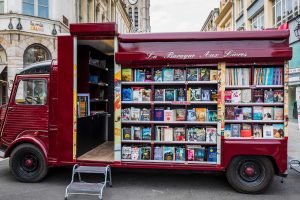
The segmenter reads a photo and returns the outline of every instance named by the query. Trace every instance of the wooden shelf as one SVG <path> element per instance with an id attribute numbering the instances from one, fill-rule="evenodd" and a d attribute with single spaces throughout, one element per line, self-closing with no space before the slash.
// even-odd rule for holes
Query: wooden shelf
<path id="1" fill-rule="evenodd" d="M 168 124 L 173 125 L 171 124 L 178 125 L 186 125 L 184 124 L 191 125 L 217 125 L 218 122 L 214 122 L 204 121 L 206 122 L 198 121 L 174 121 L 170 122 L 160 121 L 122 121 L 122 124 Z"/>
<path id="2" fill-rule="evenodd" d="M 204 85 L 209 84 L 216 84 L 219 82 L 215 81 L 166 81 L 162 82 L 122 82 L 122 85 L 197 85 L 206 84 Z"/>
<path id="3" fill-rule="evenodd" d="M 225 120 L 225 123 L 260 123 L 262 124 L 269 123 L 267 124 L 272 123 L 284 123 L 284 120 Z"/>
<path id="4" fill-rule="evenodd" d="M 275 102 L 273 103 L 225 103 L 226 106 L 282 106 L 285 104 L 281 102 Z"/>
<path id="5" fill-rule="evenodd" d="M 99 66 L 91 63 L 89 63 L 89 66 L 93 67 L 107 71 L 108 71 L 108 68 L 102 67 Z"/>
<path id="6" fill-rule="evenodd" d="M 155 105 L 217 105 L 217 102 L 215 101 L 181 101 L 183 102 L 177 101 L 144 101 L 122 101 L 122 104 L 127 105 L 148 105 L 146 104 Z"/>

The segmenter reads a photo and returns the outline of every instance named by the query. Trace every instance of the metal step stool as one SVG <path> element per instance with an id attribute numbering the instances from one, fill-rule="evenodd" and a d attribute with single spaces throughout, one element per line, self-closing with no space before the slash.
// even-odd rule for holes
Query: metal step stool
<path id="1" fill-rule="evenodd" d="M 292 169 L 299 173 L 300 173 L 300 161 L 298 160 L 292 160 L 289 162 L 289 166 L 291 170 Z"/>
<path id="2" fill-rule="evenodd" d="M 109 165 L 105 167 L 96 167 L 84 166 L 80 166 L 77 164 L 73 166 L 72 177 L 71 183 L 67 186 L 65 193 L 65 200 L 67 200 L 68 196 L 71 195 L 77 194 L 84 195 L 94 195 L 98 196 L 100 200 L 102 200 L 103 189 L 105 188 L 108 183 L 110 187 L 112 187 L 111 170 L 110 166 Z M 106 177 L 105 178 L 104 182 L 96 183 L 89 183 L 82 181 L 81 176 L 81 174 L 85 174 L 102 174 Z M 74 182 L 74 177 L 77 173 L 79 181 L 80 182 Z"/>

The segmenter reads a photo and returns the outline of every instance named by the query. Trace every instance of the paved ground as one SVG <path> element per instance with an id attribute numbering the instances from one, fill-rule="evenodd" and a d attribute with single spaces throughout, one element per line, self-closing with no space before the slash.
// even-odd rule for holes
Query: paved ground
<path id="1" fill-rule="evenodd" d="M 104 200 L 151 200 L 155 199 L 160 200 L 180 200 L 187 199 L 191 200 L 195 199 L 216 200 L 255 200 L 259 199 L 268 200 L 300 200 L 300 174 L 291 171 L 284 183 L 280 183 L 280 178 L 276 177 L 270 189 L 264 195 L 245 195 L 234 192 L 228 184 L 223 174 L 196 174 L 164 172 L 148 171 L 142 171 L 136 172 L 125 170 L 113 170 L 113 188 L 107 188 L 104 192 Z M 17 182 L 12 176 L 9 171 L 8 164 L 8 160 L 0 161 L 0 200 L 63 200 L 64 194 L 64 190 L 70 180 L 71 169 L 62 168 L 50 170 L 49 174 L 43 182 L 36 184 L 25 184 Z M 297 124 L 290 124 L 290 139 L 289 145 L 290 157 L 300 158 L 300 131 L 297 130 Z M 77 196 L 69 199 L 75 200 L 84 199 L 89 200 L 98 199 L 94 197 Z M 91 177 L 95 180 L 95 177 Z"/>

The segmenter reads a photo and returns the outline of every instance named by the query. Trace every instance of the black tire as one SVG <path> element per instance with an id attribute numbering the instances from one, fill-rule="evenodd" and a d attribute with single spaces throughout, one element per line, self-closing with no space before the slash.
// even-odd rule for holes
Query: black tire
<path id="1" fill-rule="evenodd" d="M 35 146 L 31 144 L 21 144 L 14 149 L 11 154 L 10 157 L 9 163 L 12 174 L 16 177 L 16 179 L 22 182 L 32 183 L 41 181 L 47 174 L 48 170 L 44 156 L 40 149 Z"/>
<path id="2" fill-rule="evenodd" d="M 233 158 L 226 173 L 226 176 L 229 183 L 237 192 L 251 194 L 263 193 L 271 184 L 273 180 L 274 174 L 274 169 L 272 163 L 269 158 L 263 157 L 253 157 L 249 156 L 249 157 L 242 156 Z"/>

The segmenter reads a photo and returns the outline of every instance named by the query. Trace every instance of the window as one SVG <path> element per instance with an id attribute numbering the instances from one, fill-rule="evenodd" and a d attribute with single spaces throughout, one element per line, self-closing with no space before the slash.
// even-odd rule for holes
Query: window
<path id="1" fill-rule="evenodd" d="M 243 1 L 245 0 L 238 0 L 237 4 L 238 2 L 237 7 L 238 5 L 238 12 L 237 10 L 238 14 L 238 17 L 242 15 L 243 13 L 244 8 Z"/>
<path id="2" fill-rule="evenodd" d="M 139 19 L 138 12 L 138 8 L 136 7 L 135 6 L 134 13 L 135 26 L 136 30 L 138 27 Z"/>
<path id="3" fill-rule="evenodd" d="M 49 4 L 48 0 L 38 0 L 38 16 L 44 18 L 48 18 L 49 16 Z"/>
<path id="4" fill-rule="evenodd" d="M 22 8 L 23 10 L 23 14 L 31 15 L 34 16 L 38 16 L 44 18 L 49 18 L 49 0 L 23 0 Z"/>
<path id="5" fill-rule="evenodd" d="M 35 5 L 34 2 L 35 4 L 35 0 L 23 0 L 23 14 L 31 15 L 35 15 L 34 9 Z"/>
<path id="6" fill-rule="evenodd" d="M 0 13 L 4 13 L 4 0 L 0 0 Z"/>
<path id="7" fill-rule="evenodd" d="M 38 79 L 31 79 L 27 80 L 21 80 L 19 83 L 15 98 L 15 102 L 16 104 L 27 105 L 45 105 L 47 100 L 47 85 L 46 80 Z"/>
<path id="8" fill-rule="evenodd" d="M 129 7 L 129 16 L 131 20 L 132 18 L 132 9 L 133 8 Z"/>
<path id="9" fill-rule="evenodd" d="M 290 20 L 294 17 L 296 17 L 299 13 L 299 6 L 300 0 L 274 0 L 273 3 L 273 22 L 275 27 L 277 27 L 286 22 Z"/>
<path id="10" fill-rule="evenodd" d="M 252 18 L 251 23 L 251 29 L 254 30 L 263 30 L 264 28 L 264 11 L 261 12 L 254 17 Z"/>
<path id="11" fill-rule="evenodd" d="M 299 13 L 300 0 L 293 0 L 293 7 L 294 11 L 292 12 L 294 12 L 294 16 L 297 16 Z"/>
<path id="12" fill-rule="evenodd" d="M 35 44 L 30 46 L 25 50 L 24 55 L 24 67 L 26 67 L 31 64 L 34 63 L 43 61 L 50 60 L 52 59 L 49 50 L 45 47 L 39 44 Z"/>

